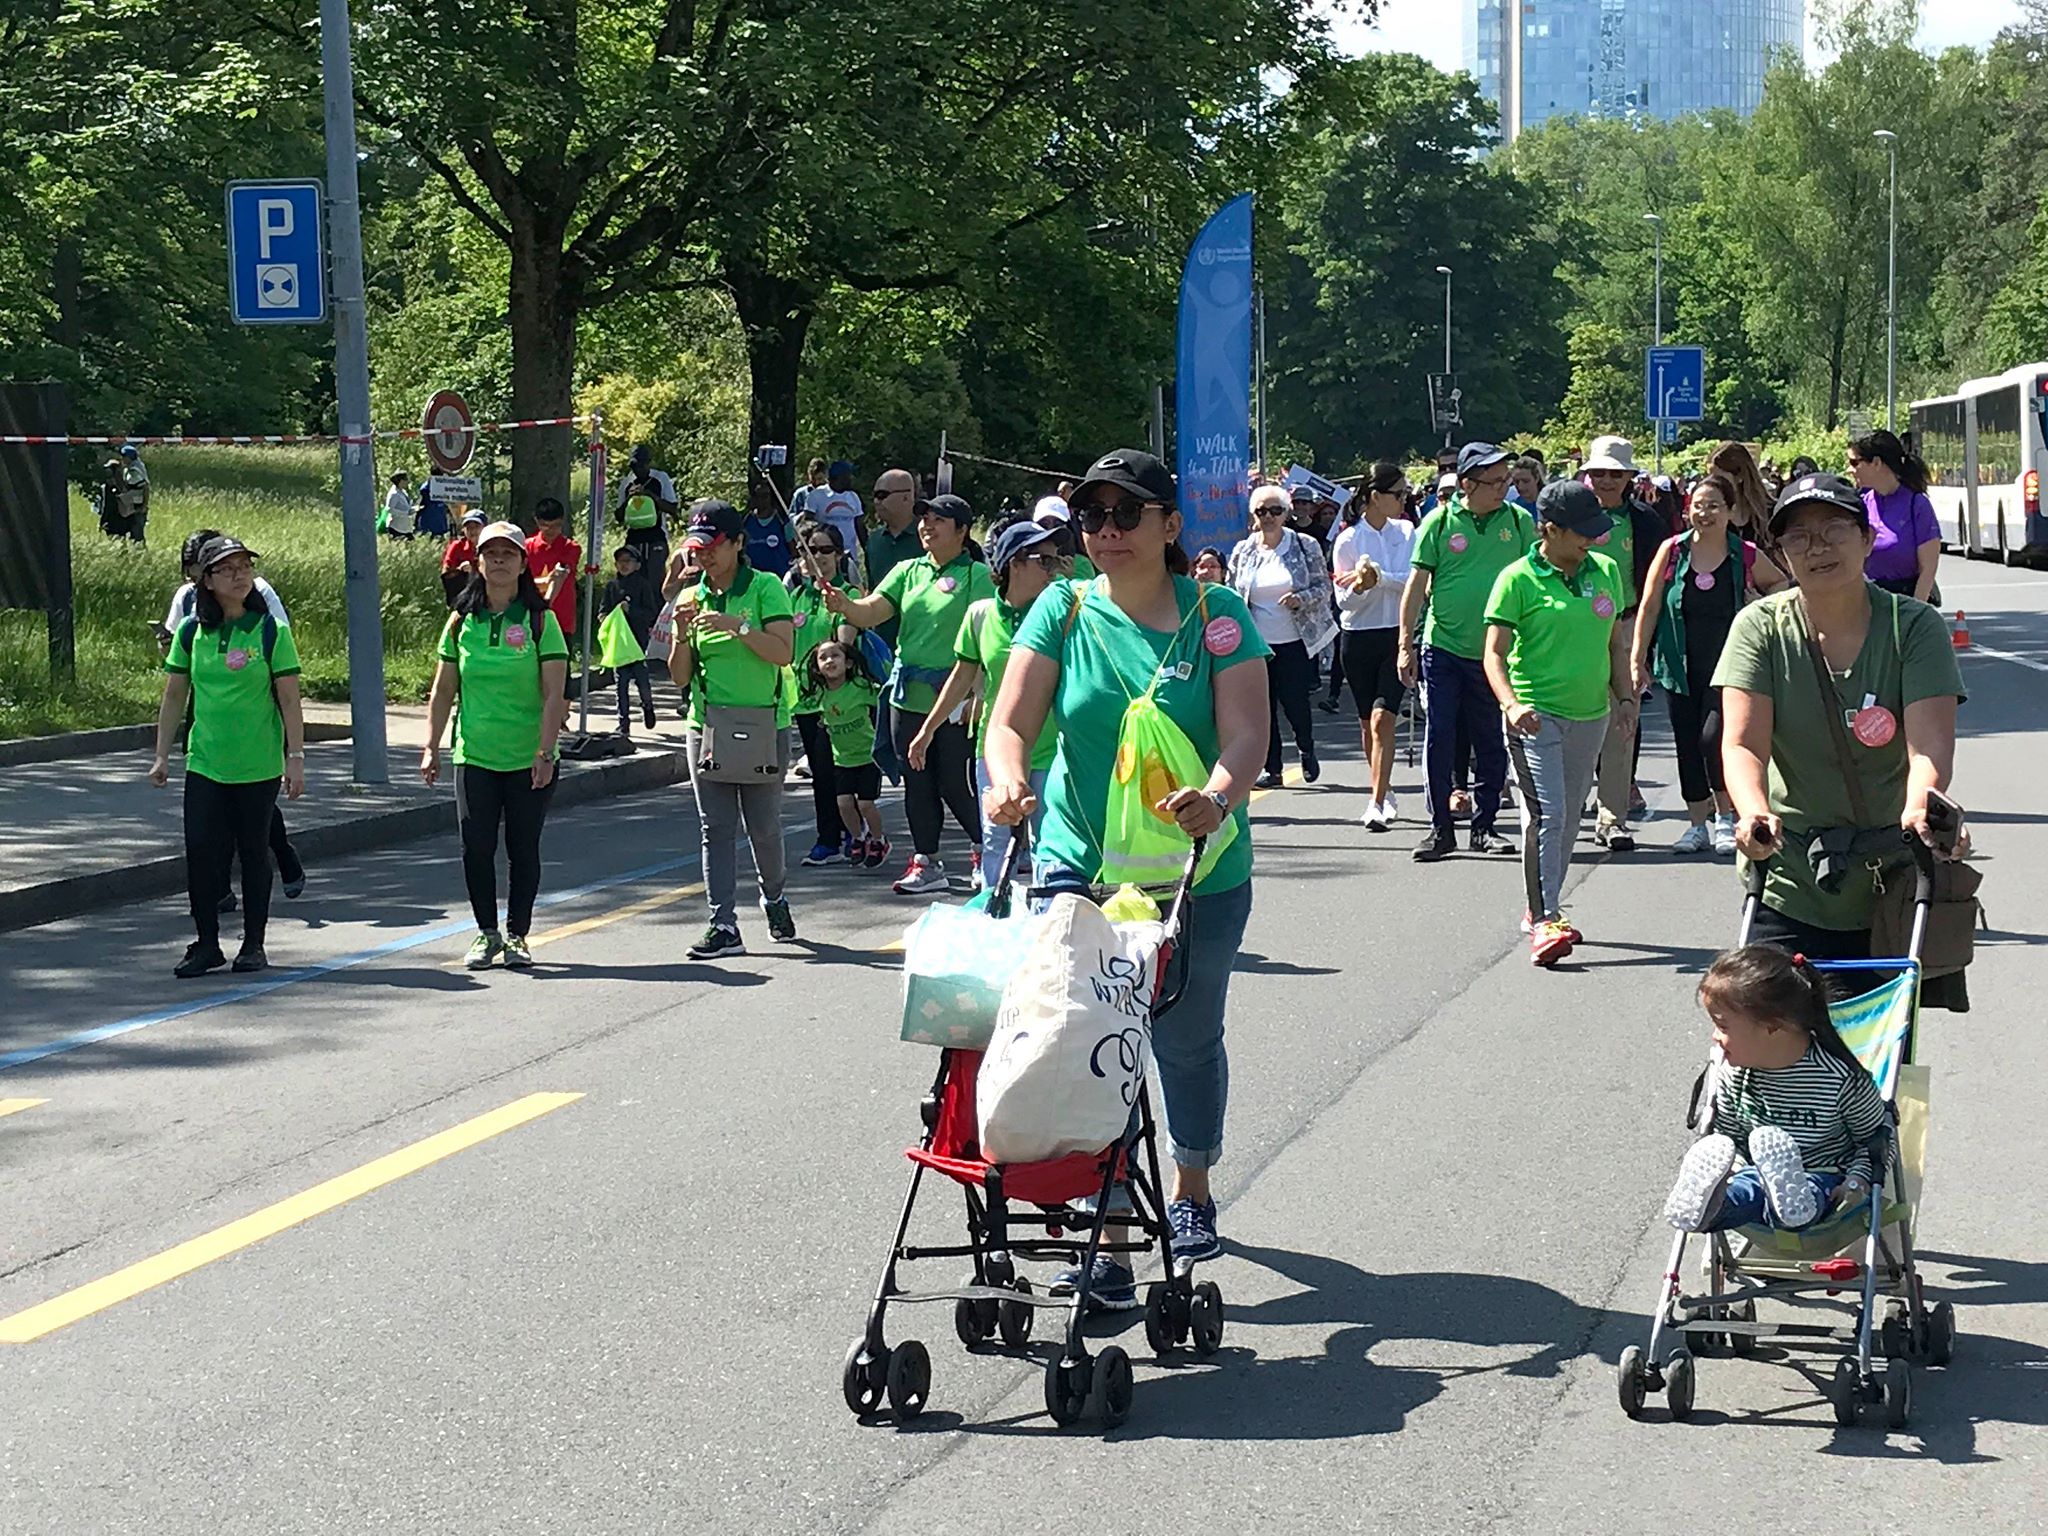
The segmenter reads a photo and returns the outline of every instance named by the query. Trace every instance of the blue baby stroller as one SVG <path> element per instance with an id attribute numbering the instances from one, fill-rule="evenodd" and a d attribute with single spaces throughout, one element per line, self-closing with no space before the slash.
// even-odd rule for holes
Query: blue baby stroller
<path id="1" fill-rule="evenodd" d="M 1789 1349 L 1841 1351 L 1826 1390 L 1837 1424 L 1854 1426 L 1865 1406 L 1880 1407 L 1887 1427 L 1905 1428 L 1911 1414 L 1913 1365 L 1946 1365 L 1956 1340 L 1954 1307 L 1947 1300 L 1929 1306 L 1912 1246 L 1926 1123 L 1925 1073 L 1911 1062 L 1921 979 L 1920 955 L 1933 891 L 1934 856 L 1917 836 L 1907 835 L 1917 869 L 1914 914 L 1908 953 L 1904 957 L 1814 963 L 1821 972 L 1872 972 L 1886 977 L 1874 989 L 1830 1007 L 1836 1030 L 1866 1068 L 1892 1112 L 1867 1146 L 1875 1174 L 1866 1205 L 1790 1232 L 1752 1225 L 1724 1232 L 1677 1233 L 1661 1279 L 1648 1344 L 1624 1349 L 1616 1371 L 1620 1404 L 1630 1418 L 1640 1417 L 1647 1394 L 1662 1392 L 1674 1421 L 1691 1417 L 1697 1358 L 1724 1350 L 1746 1355 L 1767 1339 Z M 1846 1290 L 1858 1296 L 1853 1315 L 1839 1325 L 1758 1320 L 1759 1301 L 1833 1305 Z M 1702 1268 L 1704 1295 L 1682 1295 L 1681 1275 L 1688 1241 L 1697 1234 L 1707 1245 Z M 1749 867 L 1739 942 L 1747 943 L 1761 895 L 1767 866 L 1757 862 Z M 1658 1349 L 1670 1333 L 1680 1335 L 1678 1346 L 1659 1362 Z M 1718 1063 L 1711 1063 L 1694 1096 L 1699 1105 Z"/>

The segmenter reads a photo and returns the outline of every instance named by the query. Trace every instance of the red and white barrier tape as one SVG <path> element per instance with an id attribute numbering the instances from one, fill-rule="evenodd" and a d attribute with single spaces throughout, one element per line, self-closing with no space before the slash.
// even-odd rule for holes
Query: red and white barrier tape
<path id="1" fill-rule="evenodd" d="M 413 428 L 377 431 L 367 435 L 301 435 L 297 434 L 225 435 L 0 435 L 0 445 L 204 446 L 293 445 L 337 444 L 360 446 L 379 441 L 418 439 L 425 435 L 424 428 Z M 437 428 L 436 433 L 491 433 L 534 428 L 583 425 L 596 420 L 593 416 L 583 415 L 474 424 L 466 428 Z"/>

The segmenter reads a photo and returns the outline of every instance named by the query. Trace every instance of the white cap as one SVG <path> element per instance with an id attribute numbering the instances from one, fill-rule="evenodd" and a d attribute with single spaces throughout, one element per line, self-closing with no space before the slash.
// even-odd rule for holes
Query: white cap
<path id="1" fill-rule="evenodd" d="M 1458 487 L 1458 478 L 1455 472 L 1446 470 L 1440 476 L 1435 488 L 1440 492 L 1455 491 Z"/>
<path id="2" fill-rule="evenodd" d="M 1071 522 L 1071 511 L 1066 501 L 1057 495 L 1049 495 L 1039 499 L 1034 506 L 1032 516 L 1034 522 L 1043 522 L 1049 519 L 1062 524 Z"/>

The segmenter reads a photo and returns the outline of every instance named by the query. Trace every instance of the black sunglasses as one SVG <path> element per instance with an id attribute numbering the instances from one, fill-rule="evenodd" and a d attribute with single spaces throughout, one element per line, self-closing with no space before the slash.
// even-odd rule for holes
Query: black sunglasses
<path id="1" fill-rule="evenodd" d="M 1108 507 L 1093 504 L 1085 505 L 1075 510 L 1083 531 L 1091 534 L 1100 532 L 1107 522 L 1113 521 L 1118 530 L 1127 532 L 1135 530 L 1140 524 L 1147 509 L 1160 504 L 1130 496 Z"/>
<path id="2" fill-rule="evenodd" d="M 814 555 L 837 557 L 841 552 L 837 546 L 829 543 L 811 543 L 806 546 L 808 552 Z"/>

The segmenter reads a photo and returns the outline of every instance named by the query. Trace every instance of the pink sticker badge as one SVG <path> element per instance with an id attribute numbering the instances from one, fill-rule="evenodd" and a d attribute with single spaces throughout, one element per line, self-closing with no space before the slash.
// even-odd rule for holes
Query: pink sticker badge
<path id="1" fill-rule="evenodd" d="M 799 612 L 794 615 L 794 627 L 801 628 L 808 622 L 809 614 Z"/>
<path id="2" fill-rule="evenodd" d="M 238 672 L 246 668 L 251 659 L 251 654 L 248 650 L 238 647 L 226 651 L 223 662 L 229 671 Z"/>
<path id="3" fill-rule="evenodd" d="M 1593 597 L 1591 605 L 1594 612 L 1600 619 L 1610 619 L 1615 615 L 1616 609 L 1613 599 L 1603 591 Z"/>
<path id="4" fill-rule="evenodd" d="M 949 576 L 944 576 L 939 578 L 936 584 L 941 591 L 950 594 L 955 590 L 958 584 L 956 578 Z"/>
<path id="5" fill-rule="evenodd" d="M 1699 590 L 1706 591 L 1712 590 L 1716 583 L 1716 575 L 1710 571 L 1701 571 L 1694 574 L 1693 580 L 1695 585 Z"/>
<path id="6" fill-rule="evenodd" d="M 1897 728 L 1897 720 L 1889 710 L 1879 705 L 1868 705 L 1854 712 L 1851 723 L 1853 733 L 1859 742 L 1867 747 L 1882 748 L 1893 741 Z"/>
<path id="7" fill-rule="evenodd" d="M 523 649 L 527 642 L 528 634 L 526 627 L 521 624 L 513 624 L 504 631 L 504 643 L 513 650 Z"/>
<path id="8" fill-rule="evenodd" d="M 1465 535 L 1461 533 L 1453 533 L 1448 540 L 1449 548 L 1454 552 L 1463 552 L 1468 546 L 1468 541 Z"/>
<path id="9" fill-rule="evenodd" d="M 1612 530 L 1607 531 L 1594 538 L 1593 543 L 1596 547 L 1605 546 L 1610 542 Z"/>
<path id="10" fill-rule="evenodd" d="M 1225 617 L 1212 620 L 1203 631 L 1204 648 L 1213 656 L 1224 657 L 1235 653 L 1242 641 L 1242 631 L 1238 621 Z"/>

